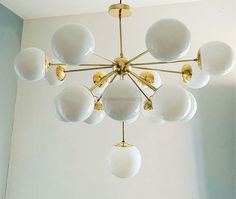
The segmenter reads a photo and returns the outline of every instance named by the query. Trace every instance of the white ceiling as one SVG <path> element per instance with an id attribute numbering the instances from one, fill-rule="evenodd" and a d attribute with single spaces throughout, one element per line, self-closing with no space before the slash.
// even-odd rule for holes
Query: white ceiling
<path id="1" fill-rule="evenodd" d="M 20 16 L 25 19 L 39 18 L 43 17 L 62 16 L 71 15 L 75 15 L 83 13 L 88 13 L 95 12 L 106 11 L 109 5 L 120 2 L 117 0 L 61 0 L 0 0 L 0 4 L 1 3 Z M 167 4 L 187 2 L 192 2 L 198 0 L 123 0 L 123 3 L 129 4 L 133 7 L 141 7 L 157 5 L 163 4 Z"/>

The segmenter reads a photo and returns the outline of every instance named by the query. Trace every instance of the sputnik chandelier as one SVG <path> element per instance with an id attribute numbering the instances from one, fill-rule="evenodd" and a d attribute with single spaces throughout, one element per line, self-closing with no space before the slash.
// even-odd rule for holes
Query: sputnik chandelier
<path id="1" fill-rule="evenodd" d="M 140 168 L 141 164 L 141 158 L 139 150 L 134 146 L 126 142 L 124 134 L 125 124 L 133 122 L 138 118 L 141 111 L 147 119 L 160 124 L 169 121 L 188 121 L 193 117 L 197 109 L 197 104 L 193 95 L 183 87 L 187 87 L 195 89 L 204 87 L 209 81 L 211 75 L 223 75 L 227 73 L 232 69 L 234 62 L 234 53 L 230 46 L 224 43 L 218 41 L 214 41 L 207 43 L 200 48 L 196 54 L 196 58 L 190 59 L 181 59 L 188 51 L 190 47 L 190 33 L 187 27 L 181 22 L 175 19 L 163 19 L 153 24 L 146 33 L 146 44 L 147 50 L 130 59 L 126 58 L 123 51 L 122 28 L 122 18 L 130 16 L 131 12 L 129 5 L 123 4 L 121 1 L 117 4 L 111 5 L 109 9 L 109 14 L 119 19 L 119 33 L 120 55 L 114 59 L 108 59 L 94 52 L 95 42 L 92 33 L 85 27 L 79 24 L 71 24 L 65 25 L 57 30 L 53 35 L 51 44 L 54 55 L 62 63 L 52 63 L 48 61 L 47 57 L 43 51 L 37 48 L 28 48 L 24 49 L 16 56 L 14 65 L 17 75 L 24 80 L 35 81 L 45 78 L 50 85 L 58 85 L 63 83 L 69 73 L 95 70 L 99 70 L 93 76 L 94 85 L 90 88 L 83 86 L 70 87 L 63 90 L 55 99 L 55 107 L 56 113 L 59 119 L 64 122 L 79 122 L 83 121 L 89 124 L 97 124 L 103 120 L 106 114 L 113 119 L 122 122 L 122 141 L 111 148 L 109 155 L 109 165 L 112 173 L 116 176 L 123 178 L 127 178 L 136 175 Z M 158 72 L 173 73 L 179 76 L 183 85 L 162 85 Z M 158 62 L 136 62 L 139 58 L 149 52 L 155 58 L 159 60 Z M 156 67 L 159 65 L 168 64 L 183 63 L 180 70 L 169 70 Z M 84 63 L 91 55 L 96 56 L 108 62 L 99 64 L 95 63 L 90 64 Z M 68 69 L 69 66 L 75 66 L 77 65 L 85 68 L 73 69 Z M 101 69 L 110 69 L 110 72 L 106 73 Z"/>

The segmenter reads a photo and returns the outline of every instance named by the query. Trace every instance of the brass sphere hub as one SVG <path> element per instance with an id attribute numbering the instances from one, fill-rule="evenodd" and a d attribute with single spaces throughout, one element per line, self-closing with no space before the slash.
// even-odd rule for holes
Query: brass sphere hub
<path id="1" fill-rule="evenodd" d="M 128 62 L 129 61 L 125 58 L 119 58 L 121 57 L 117 58 L 113 61 L 117 64 L 113 67 L 114 72 L 115 71 L 120 75 L 124 75 L 128 73 L 130 70 L 131 72 L 131 68 L 132 68 Z"/>

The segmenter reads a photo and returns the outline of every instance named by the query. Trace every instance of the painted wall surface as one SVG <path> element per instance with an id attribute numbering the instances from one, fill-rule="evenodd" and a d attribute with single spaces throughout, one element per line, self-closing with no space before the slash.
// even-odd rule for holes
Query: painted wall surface
<path id="1" fill-rule="evenodd" d="M 0 4 L 0 72 L 0 134 L 0 198 L 5 198 L 5 193 L 8 169 L 10 149 L 11 138 L 13 126 L 14 111 L 15 105 L 16 94 L 17 84 L 17 78 L 14 71 L 13 66 L 13 61 L 16 54 L 20 49 L 21 36 L 23 27 L 23 20 L 12 12 Z"/>
<path id="2" fill-rule="evenodd" d="M 53 105 L 53 99 L 64 87 L 77 84 L 83 84 L 91 80 L 92 72 L 89 72 L 69 75 L 62 87 L 49 87 L 45 81 L 31 83 L 19 80 L 18 85 L 11 160 L 7 194 L 7 199 L 49 199 L 53 198 L 62 199 L 68 198 L 73 199 L 81 198 L 86 199 L 98 198 L 103 199 L 117 198 L 154 199 L 158 198 L 167 199 L 214 199 L 214 189 L 227 190 L 224 184 L 220 186 L 213 183 L 204 177 L 220 178 L 221 174 L 217 174 L 218 168 L 205 176 L 204 171 L 209 172 L 209 167 L 204 170 L 204 163 L 200 144 L 202 140 L 196 136 L 197 130 L 203 128 L 202 133 L 216 122 L 222 127 L 221 131 L 232 132 L 232 120 L 229 127 L 219 114 L 217 121 L 209 120 L 208 126 L 202 124 L 201 119 L 205 119 L 204 112 L 199 112 L 200 117 L 196 117 L 191 123 L 170 123 L 160 126 L 146 122 L 142 116 L 133 124 L 127 125 L 127 140 L 139 148 L 143 159 L 142 167 L 138 175 L 131 179 L 122 180 L 110 175 L 107 164 L 107 154 L 111 146 L 120 140 L 121 124 L 107 117 L 102 123 L 96 126 L 90 126 L 83 123 L 68 124 L 59 122 L 54 114 Z M 221 40 L 230 44 L 236 51 L 235 38 L 235 13 L 233 0 L 207 0 L 199 2 L 135 9 L 132 17 L 124 20 L 124 48 L 125 56 L 129 58 L 145 50 L 145 34 L 150 25 L 159 19 L 172 17 L 183 21 L 189 28 L 192 34 L 192 45 L 187 57 L 194 58 L 199 47 L 204 43 L 211 40 Z M 114 58 L 118 56 L 119 43 L 118 21 L 104 13 L 97 13 L 75 16 L 26 20 L 24 24 L 22 47 L 36 46 L 44 50 L 52 60 L 53 56 L 50 45 L 50 41 L 53 34 L 62 24 L 78 22 L 87 26 L 95 36 L 97 52 L 109 58 Z M 216 86 L 222 88 L 235 87 L 236 69 L 228 76 L 212 78 L 209 87 Z M 222 158 L 228 150 L 222 150 L 221 159 L 209 159 L 209 156 L 205 157 L 206 162 L 212 161 L 212 165 L 221 162 L 221 169 L 230 167 L 229 171 L 231 175 L 231 162 Z M 164 84 L 176 82 L 180 82 L 180 77 L 172 74 L 160 74 Z M 217 157 L 218 144 L 210 144 L 207 151 Z M 230 147 L 229 158 L 233 155 L 232 148 L 235 141 L 231 140 L 226 147 Z M 148 55 L 138 61 L 155 61 L 152 57 Z M 217 139 L 219 133 L 214 134 L 214 128 L 210 132 L 209 137 L 213 136 L 212 140 Z M 90 62 L 104 62 L 97 58 L 91 57 Z M 205 91 L 204 95 L 208 100 L 212 100 L 211 91 L 207 96 Z M 222 98 L 222 106 L 234 106 L 234 104 L 225 103 Z M 232 185 L 227 199 L 232 199 Z M 208 114 L 216 108 L 212 105 L 208 110 Z M 199 106 L 206 106 L 204 100 L 199 102 Z M 203 183 L 207 191 L 213 192 L 209 195 L 202 187 Z M 224 94 L 227 99 L 229 92 L 226 88 Z M 181 65 L 170 66 L 178 70 Z M 221 175 L 229 181 L 232 177 Z M 207 139 L 207 143 L 211 143 L 211 139 Z M 230 139 L 234 137 L 230 134 Z"/>

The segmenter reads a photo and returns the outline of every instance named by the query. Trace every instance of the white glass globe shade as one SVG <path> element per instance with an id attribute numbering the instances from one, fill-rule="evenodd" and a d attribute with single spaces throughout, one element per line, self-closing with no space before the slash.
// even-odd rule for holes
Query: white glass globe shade
<path id="1" fill-rule="evenodd" d="M 197 66 L 192 66 L 192 76 L 189 82 L 185 83 L 182 83 L 186 86 L 193 89 L 197 89 L 202 88 L 208 84 L 210 80 L 210 76 L 206 71 L 200 70 L 201 69 Z"/>
<path id="2" fill-rule="evenodd" d="M 144 117 L 148 122 L 152 123 L 161 124 L 165 123 L 165 122 L 160 115 L 159 117 L 158 114 L 154 111 L 156 110 L 149 110 L 141 109 L 143 110 L 142 112 Z"/>
<path id="3" fill-rule="evenodd" d="M 151 55 L 157 59 L 164 61 L 173 61 L 182 57 L 185 56 L 190 47 L 190 43 L 191 37 L 190 33 L 187 27 L 181 22 L 175 19 L 164 19 L 159 21 L 158 21 L 151 26 L 148 31 L 146 35 L 146 45 L 148 50 L 151 54 Z"/>
<path id="4" fill-rule="evenodd" d="M 54 54 L 60 61 L 69 65 L 78 65 L 85 61 L 90 56 L 94 49 L 95 45 L 95 41 L 93 36 L 91 32 L 85 27 L 79 24 L 69 24 L 64 26 L 63 26 L 56 31 L 53 36 L 51 42 L 52 50 Z"/>
<path id="5" fill-rule="evenodd" d="M 132 118 L 123 122 L 126 124 L 130 124 L 135 122 L 139 117 L 140 116 L 138 112 L 138 114 Z"/>
<path id="6" fill-rule="evenodd" d="M 224 75 L 230 72 L 233 67 L 234 63 L 234 53 L 232 49 L 229 45 L 222 42 L 217 41 L 214 41 L 207 43 L 200 48 L 200 52 L 202 69 L 206 71 L 211 75 Z"/>
<path id="7" fill-rule="evenodd" d="M 187 115 L 186 115 L 184 119 L 183 117 L 183 121 L 188 121 L 192 119 L 196 113 L 197 111 L 197 102 L 193 94 L 189 92 L 188 93 L 188 94 L 190 98 L 191 102 L 191 106 L 189 111 Z"/>
<path id="8" fill-rule="evenodd" d="M 31 47 L 32 48 L 28 48 L 24 49 L 20 52 L 17 55 L 14 62 L 14 66 L 16 74 L 22 79 L 30 81 L 37 81 L 41 79 L 45 76 L 46 64 L 46 57 L 44 52 L 40 49 Z"/>
<path id="9" fill-rule="evenodd" d="M 100 123 L 105 117 L 105 112 L 102 110 L 95 110 L 95 108 L 93 112 L 84 122 L 88 124 L 92 124 L 95 125 Z"/>
<path id="10" fill-rule="evenodd" d="M 66 122 L 70 122 L 64 118 L 62 114 L 61 116 L 61 114 L 58 110 L 58 108 L 56 105 L 54 108 L 54 112 L 56 116 L 56 117 L 59 121 Z"/>
<path id="11" fill-rule="evenodd" d="M 55 100 L 55 105 L 57 108 L 58 112 L 65 120 L 73 122 L 82 121 L 86 120 L 92 113 L 94 108 L 94 101 L 93 96 L 90 91 L 86 88 L 81 86 L 76 86 L 78 87 L 72 87 L 64 89 L 57 97 Z"/>
<path id="12" fill-rule="evenodd" d="M 45 79 L 48 83 L 49 85 L 53 86 L 57 86 L 61 85 L 64 81 L 64 80 L 62 81 L 58 80 L 56 73 L 56 67 L 54 66 L 50 66 L 47 70 L 45 77 Z"/>
<path id="13" fill-rule="evenodd" d="M 190 98 L 187 91 L 181 87 L 180 86 L 170 85 L 164 85 L 154 94 L 153 99 L 153 107 L 159 117 L 160 114 L 164 120 L 171 121 L 178 121 L 183 119 L 188 113 L 190 109 L 191 103 Z"/>
<path id="14" fill-rule="evenodd" d="M 132 177 L 136 175 L 140 169 L 141 165 L 141 156 L 139 151 L 135 146 L 123 147 L 117 146 L 113 146 L 110 151 L 108 157 L 108 164 L 111 171 L 113 175 L 114 175 L 121 178 L 128 178 Z"/>
<path id="15" fill-rule="evenodd" d="M 140 107 L 141 101 L 142 99 L 141 94 L 134 84 L 129 81 L 125 80 L 120 80 L 118 81 L 113 82 L 105 89 L 102 100 L 104 107 L 104 111 L 113 119 L 120 121 L 126 121 L 133 118 L 135 116 L 140 112 Z"/>

